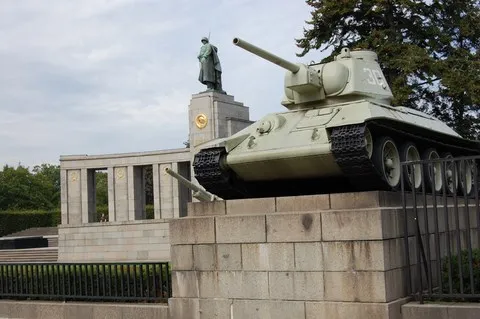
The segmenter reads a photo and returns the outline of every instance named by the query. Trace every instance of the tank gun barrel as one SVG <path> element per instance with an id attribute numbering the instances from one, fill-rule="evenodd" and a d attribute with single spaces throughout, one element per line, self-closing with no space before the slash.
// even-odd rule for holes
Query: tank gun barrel
<path id="1" fill-rule="evenodd" d="M 165 167 L 165 173 L 169 174 L 171 176 L 176 179 L 182 184 L 193 191 L 193 192 L 192 196 L 201 201 L 211 201 L 220 200 L 220 198 L 214 194 L 210 193 L 191 182 L 189 181 L 179 174 L 171 169 L 167 167 L 166 169 Z"/>
<path id="2" fill-rule="evenodd" d="M 277 56 L 256 46 L 236 37 L 233 40 L 233 44 L 242 48 L 258 56 L 262 57 L 262 58 L 280 66 L 283 68 L 295 73 L 299 71 L 300 67 L 294 63 L 291 62 Z"/>

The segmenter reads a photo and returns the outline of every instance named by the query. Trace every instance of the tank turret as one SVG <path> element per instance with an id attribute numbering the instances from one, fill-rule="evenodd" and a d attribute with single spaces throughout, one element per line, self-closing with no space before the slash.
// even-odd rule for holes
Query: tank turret
<path id="1" fill-rule="evenodd" d="M 337 192 L 399 189 L 402 173 L 408 189 L 419 190 L 423 182 L 433 192 L 439 192 L 445 185 L 450 192 L 460 191 L 470 195 L 474 189 L 469 181 L 474 180 L 472 176 L 456 177 L 456 173 L 473 174 L 471 169 L 458 169 L 448 166 L 444 181 L 439 167 L 421 170 L 419 164 L 413 170 L 402 172 L 400 163 L 407 161 L 427 160 L 480 154 L 480 142 L 463 138 L 444 123 L 429 115 L 414 109 L 391 105 L 392 93 L 378 62 L 377 53 L 368 50 L 354 51 L 344 47 L 332 62 L 306 64 L 290 62 L 238 38 L 233 39 L 234 44 L 285 69 L 285 95 L 282 103 L 289 111 L 268 114 L 246 128 L 229 137 L 213 140 L 197 146 L 193 164 L 195 178 L 208 191 L 224 199 L 315 194 Z"/>
<path id="2" fill-rule="evenodd" d="M 386 104 L 390 104 L 393 97 L 391 90 L 378 63 L 377 53 L 370 51 L 351 51 L 347 48 L 342 49 L 333 62 L 306 65 L 300 63 L 296 64 L 283 59 L 241 39 L 234 37 L 233 44 L 286 69 L 284 84 L 285 95 L 282 104 L 289 109 L 295 109 L 315 103 L 315 107 L 329 106 L 333 103 L 352 101 L 366 99 Z"/>

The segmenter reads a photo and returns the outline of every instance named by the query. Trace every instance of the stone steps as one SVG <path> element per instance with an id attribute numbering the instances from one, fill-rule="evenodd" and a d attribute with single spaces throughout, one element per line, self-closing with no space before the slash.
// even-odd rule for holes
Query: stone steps
<path id="1" fill-rule="evenodd" d="M 38 262 L 56 262 L 58 258 L 58 247 L 49 247 L 47 248 L 24 249 L 8 250 L 0 250 L 0 263 L 15 263 Z"/>
<path id="2" fill-rule="evenodd" d="M 58 235 L 56 236 L 45 236 L 46 239 L 47 237 L 48 243 L 48 247 L 58 247 Z"/>

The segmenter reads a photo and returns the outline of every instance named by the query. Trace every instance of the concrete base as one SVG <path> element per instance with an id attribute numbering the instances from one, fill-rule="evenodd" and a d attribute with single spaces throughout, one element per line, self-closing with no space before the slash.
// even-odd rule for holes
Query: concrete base
<path id="1" fill-rule="evenodd" d="M 71 319 L 75 318 L 102 319 L 106 318 L 111 319 L 148 319 L 153 318 L 164 319 L 168 319 L 168 306 L 164 304 L 136 304 L 104 303 L 84 303 L 70 302 L 66 303 L 60 302 L 13 301 L 5 300 L 0 300 L 0 318 L 25 319 Z"/>
<path id="2" fill-rule="evenodd" d="M 401 319 L 400 306 L 407 302 L 406 272 L 407 268 L 404 249 L 404 214 L 401 195 L 397 193 L 378 192 L 340 194 L 235 200 L 207 203 L 190 203 L 189 208 L 189 217 L 170 221 L 173 297 L 169 302 L 172 319 L 203 318 L 307 318 L 351 319 L 356 318 Z"/>

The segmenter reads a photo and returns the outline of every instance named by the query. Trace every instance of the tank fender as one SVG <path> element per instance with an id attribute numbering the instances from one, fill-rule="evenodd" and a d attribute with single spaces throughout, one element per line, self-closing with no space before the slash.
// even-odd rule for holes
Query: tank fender
<path id="1" fill-rule="evenodd" d="M 231 138 L 225 141 L 225 148 L 227 152 L 228 153 L 238 146 L 240 144 L 246 139 L 250 136 L 250 133 L 244 133 L 246 134 L 236 135 L 232 136 Z"/>

